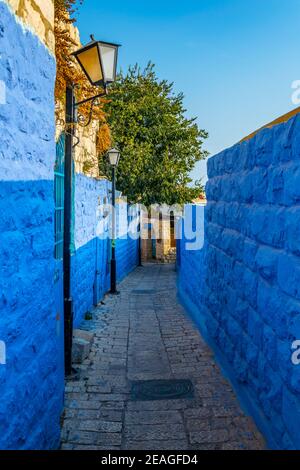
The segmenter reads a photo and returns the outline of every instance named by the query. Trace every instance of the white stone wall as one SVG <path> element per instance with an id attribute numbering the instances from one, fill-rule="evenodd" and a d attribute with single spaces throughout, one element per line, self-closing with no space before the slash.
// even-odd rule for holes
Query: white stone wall
<path id="1" fill-rule="evenodd" d="M 33 31 L 54 55 L 55 50 L 54 29 L 54 0 L 5 0 L 5 2 L 9 4 L 14 13 L 19 17 L 26 26 L 30 27 Z"/>

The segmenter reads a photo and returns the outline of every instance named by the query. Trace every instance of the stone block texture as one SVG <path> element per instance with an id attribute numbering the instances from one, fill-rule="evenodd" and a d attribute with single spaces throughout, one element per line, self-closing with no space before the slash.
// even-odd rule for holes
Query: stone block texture
<path id="1" fill-rule="evenodd" d="M 6 104 L 0 103 L 0 208 L 0 338 L 2 349 L 5 342 L 6 356 L 1 358 L 0 371 L 1 401 L 0 406 L 0 449 L 54 449 L 59 446 L 60 434 L 59 422 L 63 404 L 64 380 L 63 284 L 62 261 L 54 259 L 54 168 L 56 152 L 55 143 L 55 121 L 54 88 L 56 72 L 52 43 L 48 41 L 53 31 L 53 0 L 10 0 L 6 2 L 0 0 L 0 80 L 6 87 Z M 110 243 L 108 237 L 98 237 L 96 228 L 105 220 L 98 207 L 109 197 L 110 183 L 104 180 L 96 180 L 76 174 L 75 183 L 75 196 L 74 251 L 72 261 L 72 293 L 74 298 L 75 326 L 80 323 L 85 313 L 102 299 L 109 286 Z M 127 240 L 118 245 L 119 269 L 118 274 L 120 279 L 135 266 L 137 241 Z M 108 219 L 101 230 L 107 232 Z"/>
<path id="2" fill-rule="evenodd" d="M 62 315 L 56 304 L 55 263 L 54 258 L 54 211 L 53 170 L 55 155 L 54 100 L 55 62 L 52 55 L 35 34 L 22 26 L 6 3 L 0 1 L 0 78 L 6 85 L 6 104 L 0 104 L 0 262 L 1 266 L 0 285 L 0 340 L 6 343 L 6 364 L 0 364 L 0 385 L 1 391 L 0 414 L 0 449 L 50 449 L 58 447 L 60 434 L 59 421 L 63 398 L 63 332 L 60 324 Z"/>
<path id="3" fill-rule="evenodd" d="M 85 176 L 81 174 L 76 174 L 75 195 L 75 220 L 74 237 L 75 247 L 72 259 L 72 295 L 74 302 L 74 325 L 78 326 L 90 310 L 102 300 L 105 293 L 110 289 L 110 266 L 111 248 L 110 233 L 111 221 L 102 205 L 110 201 L 110 195 L 111 183 L 105 179 L 99 180 Z M 120 218 L 124 226 L 120 227 L 118 212 L 126 210 L 125 218 L 127 222 L 127 210 L 125 204 L 118 207 L 116 218 L 118 222 L 117 226 L 118 236 L 116 243 L 117 275 L 118 280 L 122 279 L 138 265 L 138 241 L 129 237 L 125 234 L 126 225 L 123 217 Z"/>
<path id="4" fill-rule="evenodd" d="M 300 449 L 300 366 L 293 365 L 291 359 L 291 348 L 293 341 L 300 338 L 300 233 L 299 229 L 300 179 L 300 116 L 297 115 L 288 121 L 271 128 L 263 129 L 250 140 L 242 142 L 208 160 L 209 179 L 206 189 L 208 202 L 205 212 L 205 248 L 196 252 L 186 252 L 182 240 L 178 256 L 179 274 L 179 288 L 182 299 L 188 304 L 202 327 L 206 326 L 208 336 L 239 389 L 240 395 L 249 405 L 256 420 L 266 437 L 271 447 L 283 449 Z"/>
<path id="5" fill-rule="evenodd" d="M 77 126 L 76 133 L 79 140 L 74 150 L 73 156 L 75 167 L 75 171 L 92 177 L 99 177 L 99 167 L 98 156 L 99 152 L 97 149 L 97 134 L 99 130 L 100 124 L 98 119 L 92 119 L 91 124 L 85 127 Z M 60 134 L 64 131 L 65 105 L 65 100 L 56 101 L 56 113 L 57 117 L 56 126 L 56 139 L 58 140 Z M 74 51 L 80 49 L 83 45 L 81 42 L 78 28 L 72 23 L 65 25 L 67 33 L 73 42 L 74 47 Z M 45 0 L 38 0 L 41 2 Z"/>
<path id="6" fill-rule="evenodd" d="M 22 23 L 32 30 L 37 37 L 44 43 L 53 54 L 55 50 L 54 27 L 54 0 L 4 0 L 10 7 L 13 12 L 21 19 Z"/>

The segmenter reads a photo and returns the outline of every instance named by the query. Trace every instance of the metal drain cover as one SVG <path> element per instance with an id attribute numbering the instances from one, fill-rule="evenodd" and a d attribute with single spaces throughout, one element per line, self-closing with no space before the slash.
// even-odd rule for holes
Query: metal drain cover
<path id="1" fill-rule="evenodd" d="M 151 380 L 149 381 L 145 381 L 133 382 L 131 390 L 131 396 L 132 400 L 136 401 L 141 400 L 162 400 L 169 399 L 192 398 L 194 397 L 194 390 L 192 382 L 189 380 Z"/>

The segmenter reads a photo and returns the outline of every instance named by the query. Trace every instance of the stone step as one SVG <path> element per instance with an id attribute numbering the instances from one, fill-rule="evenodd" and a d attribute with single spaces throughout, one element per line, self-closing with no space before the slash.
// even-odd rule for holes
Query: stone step
<path id="1" fill-rule="evenodd" d="M 94 333 L 79 329 L 75 329 L 73 333 L 73 337 L 72 358 L 72 362 L 76 364 L 80 364 L 88 357 L 94 338 Z"/>

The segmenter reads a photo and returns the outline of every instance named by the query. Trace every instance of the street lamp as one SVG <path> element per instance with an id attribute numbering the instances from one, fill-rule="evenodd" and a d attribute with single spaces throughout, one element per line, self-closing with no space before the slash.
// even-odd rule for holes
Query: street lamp
<path id="1" fill-rule="evenodd" d="M 107 153 L 108 158 L 109 162 L 113 169 L 118 166 L 119 161 L 120 157 L 120 152 L 118 149 L 114 148 L 111 148 Z"/>
<path id="2" fill-rule="evenodd" d="M 111 288 L 110 292 L 113 294 L 117 294 L 116 285 L 116 255 L 115 251 L 116 245 L 116 216 L 115 209 L 116 205 L 115 203 L 116 181 L 116 168 L 118 165 L 120 157 L 120 153 L 118 149 L 112 147 L 107 153 L 107 157 L 110 164 L 112 168 L 112 224 L 111 255 Z"/>
<path id="3" fill-rule="evenodd" d="M 66 124 L 65 149 L 65 158 L 64 219 L 64 246 L 63 261 L 64 283 L 64 333 L 65 355 L 65 374 L 69 376 L 72 372 L 72 349 L 73 327 L 73 302 L 71 288 L 71 232 L 72 210 L 73 153 L 74 147 L 73 141 L 74 133 L 74 125 L 76 122 L 76 108 L 81 105 L 91 101 L 90 122 L 92 115 L 92 110 L 96 99 L 107 95 L 107 88 L 110 83 L 114 82 L 116 78 L 117 60 L 119 45 L 105 42 L 97 41 L 91 35 L 91 42 L 73 53 L 81 68 L 92 85 L 102 87 L 104 91 L 96 95 L 78 102 L 75 101 L 74 84 L 68 84 L 66 90 Z"/>
<path id="4" fill-rule="evenodd" d="M 92 85 L 105 87 L 109 83 L 115 82 L 116 73 L 118 50 L 119 45 L 101 41 L 96 41 L 92 35 L 91 37 L 91 42 L 82 48 L 73 53 L 79 64 Z"/>

